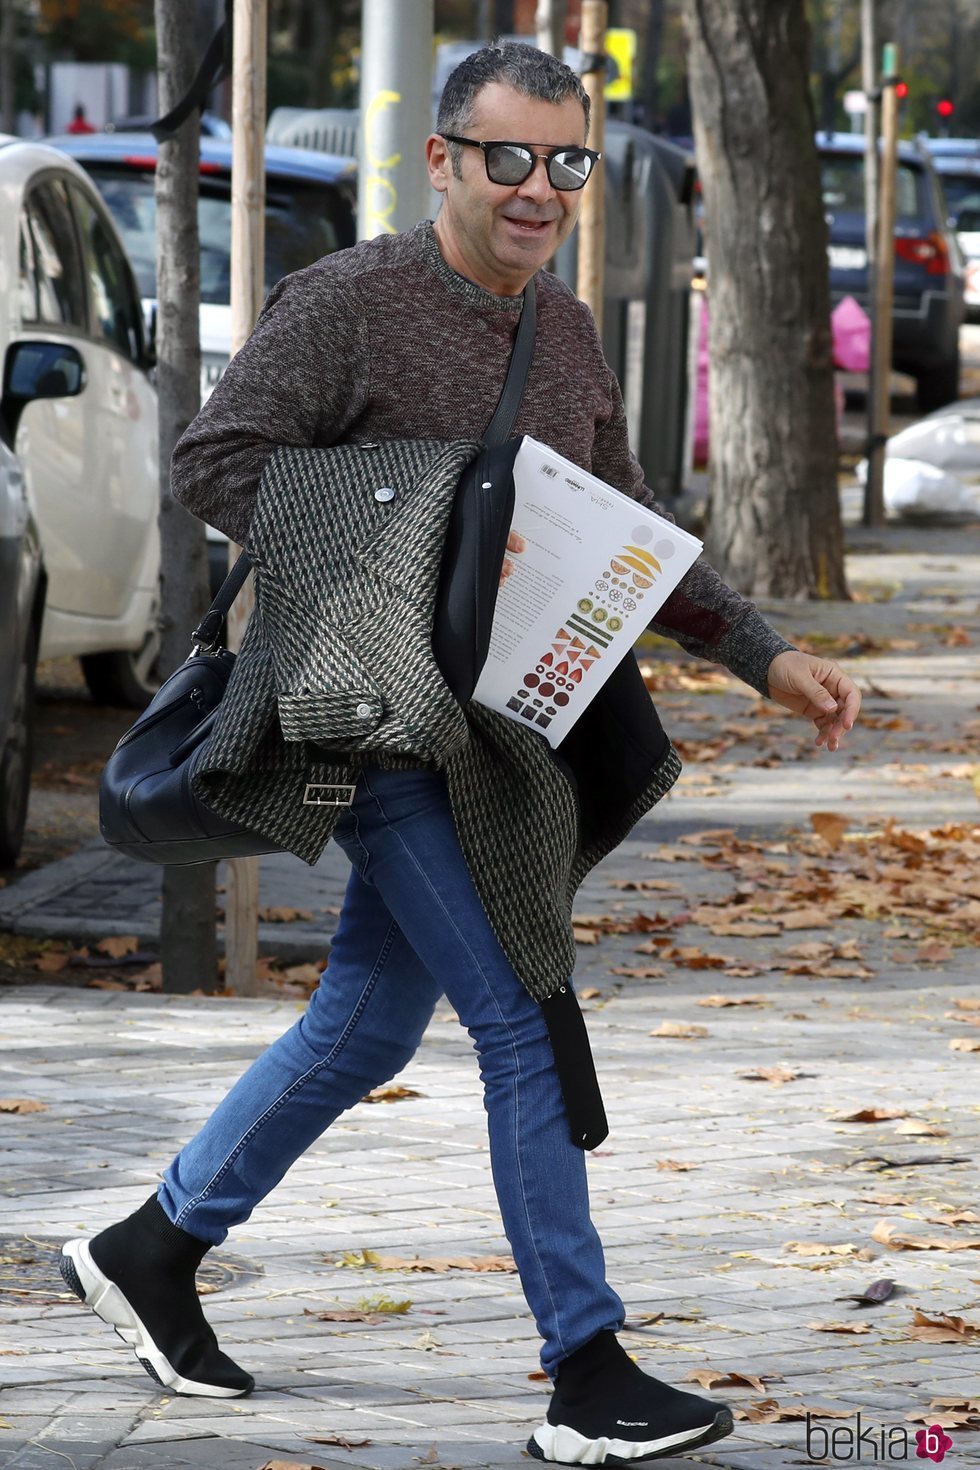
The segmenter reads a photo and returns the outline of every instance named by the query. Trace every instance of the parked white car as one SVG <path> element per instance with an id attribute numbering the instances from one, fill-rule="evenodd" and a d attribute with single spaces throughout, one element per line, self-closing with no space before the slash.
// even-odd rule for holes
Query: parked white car
<path id="1" fill-rule="evenodd" d="M 22 463 L 30 507 L 40 533 L 46 594 L 38 657 L 79 656 L 91 692 L 100 701 L 140 705 L 150 696 L 158 647 L 159 483 L 156 392 L 148 377 L 152 362 L 145 343 L 141 301 L 134 275 L 111 217 L 86 172 L 56 148 L 0 134 L 0 360 L 3 369 L 0 435 Z"/>

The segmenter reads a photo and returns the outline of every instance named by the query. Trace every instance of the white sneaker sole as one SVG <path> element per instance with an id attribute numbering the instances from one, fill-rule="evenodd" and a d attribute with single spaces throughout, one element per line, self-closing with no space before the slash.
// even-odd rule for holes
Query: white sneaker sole
<path id="1" fill-rule="evenodd" d="M 86 1239 L 68 1241 L 62 1248 L 61 1272 L 66 1282 L 76 1294 L 132 1348 L 142 1367 L 161 1387 L 171 1389 L 179 1394 L 215 1398 L 242 1397 L 247 1390 L 225 1388 L 184 1378 L 173 1367 L 157 1346 L 119 1288 L 104 1275 L 93 1260 Z"/>
<path id="2" fill-rule="evenodd" d="M 527 1449 L 534 1458 L 555 1463 L 571 1465 L 614 1465 L 657 1458 L 687 1451 L 712 1442 L 731 1432 L 733 1428 L 732 1412 L 725 1406 L 719 1406 L 718 1412 L 710 1425 L 646 1441 L 629 1441 L 608 1437 L 589 1439 L 566 1425 L 555 1426 L 546 1422 L 532 1433 Z"/>

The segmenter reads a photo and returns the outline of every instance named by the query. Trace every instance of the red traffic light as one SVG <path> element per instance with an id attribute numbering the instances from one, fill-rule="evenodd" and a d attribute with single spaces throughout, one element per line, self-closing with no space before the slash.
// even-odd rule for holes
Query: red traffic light
<path id="1" fill-rule="evenodd" d="M 895 91 L 896 97 L 901 101 L 908 97 L 908 85 L 903 81 L 896 82 Z"/>
<path id="2" fill-rule="evenodd" d="M 936 106 L 936 110 L 939 115 L 944 118 L 948 118 L 953 115 L 955 108 L 955 104 L 950 100 L 944 98 L 937 102 Z"/>

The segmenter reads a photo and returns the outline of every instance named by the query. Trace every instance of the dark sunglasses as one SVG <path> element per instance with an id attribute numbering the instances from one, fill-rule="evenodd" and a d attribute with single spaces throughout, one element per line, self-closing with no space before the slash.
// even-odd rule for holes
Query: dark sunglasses
<path id="1" fill-rule="evenodd" d="M 531 174 L 538 158 L 545 158 L 547 176 L 553 188 L 560 191 L 574 191 L 582 188 L 602 154 L 584 147 L 564 146 L 538 153 L 527 145 L 508 141 L 482 141 L 456 135 L 440 134 L 445 141 L 478 148 L 483 152 L 487 177 L 493 183 L 504 186 L 516 186 L 524 182 Z"/>

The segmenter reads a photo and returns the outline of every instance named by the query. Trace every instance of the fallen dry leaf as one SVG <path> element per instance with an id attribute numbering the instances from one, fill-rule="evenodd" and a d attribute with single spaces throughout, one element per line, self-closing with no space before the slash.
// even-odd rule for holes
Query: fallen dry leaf
<path id="1" fill-rule="evenodd" d="M 717 1008 L 744 1006 L 759 1006 L 768 1004 L 766 997 L 759 995 L 754 995 L 742 997 L 735 997 L 724 995 L 711 995 L 698 999 L 697 1004 L 701 1006 Z"/>
<path id="2" fill-rule="evenodd" d="M 761 1393 L 765 1393 L 765 1383 L 762 1377 L 735 1371 L 728 1371 L 706 1368 L 691 1370 L 682 1381 L 699 1383 L 702 1387 L 709 1390 L 719 1387 L 738 1387 L 747 1386 Z M 767 1375 L 771 1381 L 782 1381 L 780 1375 Z"/>
<path id="3" fill-rule="evenodd" d="M 611 967 L 609 971 L 610 975 L 617 975 L 629 978 L 645 979 L 656 978 L 663 978 L 666 972 L 662 966 L 646 966 L 644 967 Z"/>
<path id="4" fill-rule="evenodd" d="M 19 1114 L 25 1114 L 36 1113 L 48 1110 L 48 1105 L 42 1102 L 30 1099 L 20 1098 L 0 1098 L 0 1113 Z"/>
<path id="5" fill-rule="evenodd" d="M 928 1223 L 955 1225 L 963 1223 L 980 1223 L 980 1214 L 970 1209 L 954 1210 L 948 1213 L 936 1216 L 926 1216 Z"/>
<path id="6" fill-rule="evenodd" d="M 360 1100 L 366 1103 L 389 1103 L 411 1098 L 425 1097 L 427 1095 L 402 1085 L 392 1085 L 375 1088 Z"/>
<path id="7" fill-rule="evenodd" d="M 952 1003 L 954 1007 L 963 1010 L 980 1012 L 980 998 L 954 998 Z"/>
<path id="8" fill-rule="evenodd" d="M 767 1081 L 775 1085 L 779 1085 L 799 1079 L 804 1074 L 782 1066 L 756 1068 L 737 1074 L 745 1080 L 760 1081 Z"/>
<path id="9" fill-rule="evenodd" d="M 853 1243 L 839 1243 L 790 1241 L 785 1244 L 784 1248 L 787 1252 L 804 1256 L 822 1256 L 826 1255 L 851 1256 L 858 1254 L 861 1248 Z"/>
<path id="10" fill-rule="evenodd" d="M 113 958 L 117 958 L 139 951 L 139 941 L 137 937 L 132 935 L 110 936 L 97 941 L 93 947 L 98 953 Z"/>
<path id="11" fill-rule="evenodd" d="M 602 997 L 602 991 L 594 987 L 587 987 L 579 992 L 579 999 L 584 1000 L 597 999 Z"/>
<path id="12" fill-rule="evenodd" d="M 739 1407 L 734 1410 L 734 1417 L 754 1423 L 774 1423 L 804 1420 L 808 1417 L 823 1419 L 845 1419 L 853 1416 L 855 1410 L 838 1410 L 804 1404 L 781 1406 L 774 1398 L 758 1401 L 751 1401 L 747 1407 Z"/>
<path id="13" fill-rule="evenodd" d="M 700 1024 L 673 1022 L 665 1020 L 655 1029 L 648 1033 L 653 1037 L 665 1037 L 681 1039 L 692 1039 L 705 1037 L 710 1034 L 708 1028 Z"/>
<path id="14" fill-rule="evenodd" d="M 506 1256 L 407 1258 L 382 1255 L 372 1250 L 367 1249 L 356 1252 L 345 1252 L 341 1258 L 333 1263 L 340 1266 L 367 1267 L 384 1271 L 398 1271 L 442 1273 L 452 1270 L 465 1270 L 483 1273 L 498 1272 L 516 1272 L 516 1265 L 513 1258 Z M 333 1261 L 333 1257 L 324 1257 Z"/>
<path id="15" fill-rule="evenodd" d="M 260 922 L 281 923 L 289 923 L 297 921 L 311 921 L 314 916 L 311 910 L 294 908 L 286 906 L 271 906 L 259 909 L 258 918 Z"/>
<path id="16" fill-rule="evenodd" d="M 811 825 L 816 833 L 827 845 L 830 849 L 835 850 L 841 846 L 844 834 L 851 824 L 849 819 L 838 814 L 830 812 L 815 812 L 810 814 Z"/>
<path id="17" fill-rule="evenodd" d="M 307 1462 L 300 1462 L 286 1461 L 279 1459 L 274 1459 L 266 1462 L 260 1470 L 325 1470 L 325 1467 Z"/>
<path id="18" fill-rule="evenodd" d="M 576 943 L 582 945 L 598 945 L 600 938 L 600 934 L 597 930 L 585 927 L 575 924 L 573 927 L 573 936 Z"/>
<path id="19" fill-rule="evenodd" d="M 871 1107 L 862 1109 L 849 1113 L 835 1113 L 830 1115 L 833 1121 L 863 1123 L 886 1121 L 907 1117 L 907 1110 L 882 1107 Z"/>
<path id="20" fill-rule="evenodd" d="M 814 1331 L 855 1335 L 868 1333 L 871 1329 L 867 1322 L 853 1321 L 828 1321 L 820 1322 L 809 1322 L 807 1326 Z"/>
<path id="21" fill-rule="evenodd" d="M 680 1161 L 670 1158 L 655 1160 L 655 1166 L 659 1171 L 680 1172 L 685 1172 L 698 1168 L 697 1164 Z"/>
<path id="22" fill-rule="evenodd" d="M 61 971 L 69 964 L 70 954 L 66 951 L 47 950 L 38 956 L 33 962 L 35 970 L 42 973 L 57 973 Z"/>
<path id="23" fill-rule="evenodd" d="M 969 1052 L 976 1052 L 980 1051 L 980 1038 L 970 1037 L 957 1037 L 950 1041 L 949 1045 L 949 1049 L 956 1051 Z"/>
<path id="24" fill-rule="evenodd" d="M 831 922 L 825 911 L 814 908 L 797 910 L 779 914 L 775 916 L 784 930 L 791 931 L 804 929 L 830 928 Z"/>
<path id="25" fill-rule="evenodd" d="M 907 1136 L 926 1136 L 943 1137 L 948 1136 L 947 1130 L 927 1122 L 921 1119 L 909 1118 L 897 1125 L 895 1132 Z"/>
<path id="26" fill-rule="evenodd" d="M 540 1369 L 536 1369 L 528 1373 L 527 1377 L 529 1381 L 550 1383 L 551 1381 L 547 1373 Z"/>
<path id="27" fill-rule="evenodd" d="M 401 1314 L 410 1311 L 411 1301 L 393 1302 L 382 1311 L 370 1311 L 355 1309 L 326 1309 L 320 1310 L 305 1308 L 303 1314 L 321 1321 L 346 1322 L 360 1322 L 373 1325 L 385 1322 L 392 1313 Z"/>
<path id="28" fill-rule="evenodd" d="M 918 1309 L 913 1309 L 913 1323 L 907 1330 L 907 1337 L 917 1340 L 938 1343 L 959 1343 L 980 1341 L 980 1325 L 968 1323 L 962 1317 L 944 1314 L 933 1317 L 929 1316 Z"/>
<path id="29" fill-rule="evenodd" d="M 886 1220 L 880 1220 L 871 1232 L 871 1238 L 888 1249 L 955 1251 L 970 1249 L 980 1250 L 980 1237 L 963 1239 L 915 1236 L 899 1232 Z"/>

